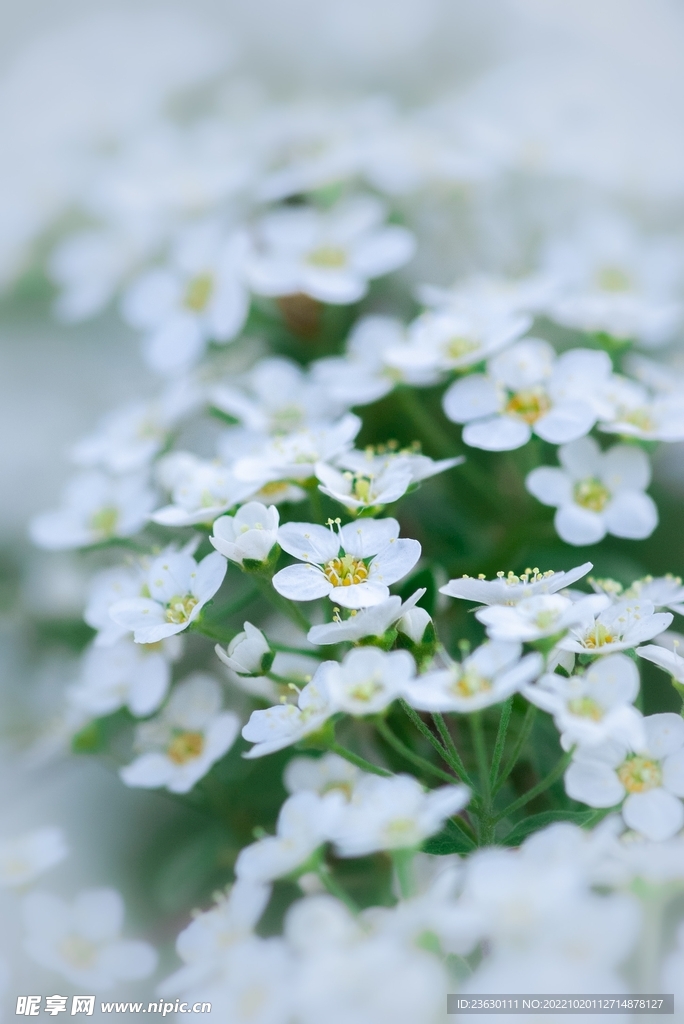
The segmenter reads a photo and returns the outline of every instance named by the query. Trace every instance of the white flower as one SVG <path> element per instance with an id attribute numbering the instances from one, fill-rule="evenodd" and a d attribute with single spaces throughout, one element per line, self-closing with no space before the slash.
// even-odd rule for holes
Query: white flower
<path id="1" fill-rule="evenodd" d="M 184 992 L 207 980 L 220 964 L 227 950 L 250 938 L 256 925 L 266 906 L 271 894 L 270 886 L 244 881 L 236 881 L 226 895 L 220 894 L 216 899 L 216 905 L 206 912 L 197 915 L 185 929 L 179 933 L 176 942 L 176 952 L 185 965 L 163 981 L 157 990 L 162 995 L 173 995 Z"/>
<path id="2" fill-rule="evenodd" d="M 386 395 L 404 378 L 400 370 L 387 364 L 387 353 L 391 350 L 406 344 L 405 329 L 401 322 L 391 317 L 373 315 L 363 317 L 356 322 L 346 343 L 345 355 L 328 357 L 317 360 L 311 364 L 312 378 L 321 385 L 334 401 L 342 402 L 347 406 L 359 406 L 374 402 Z"/>
<path id="3" fill-rule="evenodd" d="M 684 401 L 681 393 L 668 394 L 652 393 L 641 384 L 626 378 L 614 376 L 604 395 L 609 405 L 600 415 L 599 430 L 648 441 L 676 442 L 684 439 Z"/>
<path id="4" fill-rule="evenodd" d="M 600 542 L 607 533 L 628 539 L 643 539 L 652 533 L 658 522 L 658 512 L 655 503 L 645 492 L 651 477 L 648 455 L 638 448 L 620 444 L 603 453 L 594 439 L 586 437 L 560 447 L 557 455 L 563 468 L 539 467 L 528 474 L 525 482 L 528 491 L 543 503 L 557 508 L 554 523 L 559 536 L 568 543 L 579 546 Z"/>
<path id="5" fill-rule="evenodd" d="M 334 401 L 329 391 L 295 363 L 282 357 L 271 357 L 259 360 L 238 384 L 219 384 L 212 388 L 210 395 L 212 404 L 221 411 L 237 418 L 248 429 L 267 434 L 287 433 L 334 419 L 354 402 Z"/>
<path id="6" fill-rule="evenodd" d="M 462 463 L 464 459 L 460 457 L 435 461 L 411 449 L 381 451 L 369 449 L 365 451 L 351 450 L 338 457 L 334 467 L 320 462 L 316 467 L 316 474 L 321 483 L 320 490 L 346 506 L 350 510 L 357 511 L 363 508 L 383 505 L 395 501 L 404 494 L 412 485 Z"/>
<path id="7" fill-rule="evenodd" d="M 371 196 L 358 196 L 343 200 L 328 212 L 322 213 L 311 207 L 278 209 L 262 218 L 256 229 L 257 253 L 249 260 L 249 280 L 254 291 L 260 294 L 278 296 L 302 293 L 326 303 L 345 304 L 356 302 L 367 292 L 367 281 L 395 270 L 411 258 L 416 247 L 412 233 L 396 225 L 382 226 L 385 213 L 383 204 Z"/>
<path id="8" fill-rule="evenodd" d="M 219 589 L 226 573 L 227 564 L 224 558 L 216 552 L 208 555 L 198 564 L 190 554 L 180 552 L 161 555 L 153 561 L 146 575 L 146 587 L 150 596 L 123 599 L 111 606 L 110 613 L 115 622 L 134 632 L 135 643 L 153 643 L 186 629 L 199 615 L 205 604 Z"/>
<path id="9" fill-rule="evenodd" d="M 391 702 L 401 695 L 415 674 L 415 664 L 411 655 L 406 651 L 401 650 L 387 653 L 374 647 L 365 647 L 351 650 L 340 663 L 331 661 L 324 662 L 316 674 L 325 678 L 332 703 L 336 709 L 351 715 L 373 715 L 385 709 Z"/>
<path id="10" fill-rule="evenodd" d="M 659 645 L 647 645 L 636 648 L 636 654 L 648 661 L 657 665 L 665 671 L 669 673 L 674 680 L 680 683 L 684 683 L 684 657 L 678 654 L 676 650 L 671 650 Z"/>
<path id="11" fill-rule="evenodd" d="M 172 503 L 152 513 L 150 519 L 162 525 L 179 527 L 201 523 L 211 523 L 220 515 L 254 493 L 254 484 L 237 480 L 230 469 L 216 460 L 211 461 L 200 459 L 188 452 L 174 452 L 160 461 L 157 467 L 157 477 L 160 484 L 172 492 Z"/>
<path id="12" fill-rule="evenodd" d="M 418 483 L 441 473 L 466 461 L 462 456 L 436 460 L 422 454 L 417 444 L 407 448 L 399 448 L 392 445 L 374 447 L 369 446 L 363 450 L 352 449 L 335 458 L 335 464 L 360 475 L 375 474 L 391 468 L 400 466 L 409 470 L 412 483 Z"/>
<path id="13" fill-rule="evenodd" d="M 58 509 L 38 515 L 30 523 L 30 535 L 35 544 L 49 550 L 61 550 L 90 546 L 115 538 L 132 536 L 144 526 L 155 500 L 144 475 L 133 475 L 110 477 L 97 470 L 74 477 L 65 491 L 61 505 Z"/>
<path id="14" fill-rule="evenodd" d="M 144 717 L 156 710 L 165 698 L 171 679 L 171 662 L 181 656 L 181 639 L 170 638 L 155 645 L 138 645 L 126 637 L 107 647 L 91 645 L 83 656 L 79 680 L 68 692 L 69 701 L 91 716 L 97 717 L 109 714 L 126 705 L 132 714 Z"/>
<path id="15" fill-rule="evenodd" d="M 605 352 L 577 348 L 556 357 L 553 349 L 547 342 L 536 339 L 525 339 L 489 361 L 487 374 L 472 374 L 453 383 L 444 395 L 443 406 L 447 417 L 454 422 L 465 424 L 462 441 L 471 446 L 494 451 L 515 449 L 527 443 L 534 432 L 544 440 L 554 444 L 569 442 L 585 435 L 591 430 L 605 405 L 600 389 L 609 380 L 612 370 L 611 360 Z"/>
<path id="16" fill-rule="evenodd" d="M 610 598 L 605 595 L 587 595 L 574 601 L 559 594 L 540 594 L 520 600 L 513 606 L 495 605 L 475 611 L 476 618 L 485 625 L 488 635 L 496 640 L 529 642 L 563 633 L 573 626 L 602 611 L 610 605 Z"/>
<path id="17" fill-rule="evenodd" d="M 420 285 L 416 293 L 419 300 L 426 306 L 438 312 L 486 309 L 496 313 L 500 317 L 523 313 L 535 313 L 544 310 L 559 287 L 555 277 L 548 274 L 536 273 L 523 278 L 516 279 L 484 274 L 475 274 L 462 279 L 455 288 L 447 289 L 430 285 Z"/>
<path id="18" fill-rule="evenodd" d="M 219 659 L 237 674 L 243 676 L 260 676 L 264 674 L 265 666 L 269 667 L 273 660 L 273 653 L 263 633 L 249 622 L 244 622 L 244 631 L 236 635 L 230 642 L 225 652 L 218 644 L 215 649 Z"/>
<path id="19" fill-rule="evenodd" d="M 113 621 L 109 613 L 111 606 L 125 598 L 139 597 L 145 584 L 145 571 L 142 565 L 131 565 L 102 570 L 93 579 L 87 604 L 83 616 L 86 623 L 98 632 L 93 643 L 97 646 L 109 646 L 117 642 L 129 632 L 128 628 Z"/>
<path id="20" fill-rule="evenodd" d="M 578 749 L 565 775 L 565 787 L 569 796 L 593 807 L 611 807 L 622 802 L 622 815 L 626 825 L 658 843 L 674 836 L 684 826 L 684 806 L 679 798 L 684 796 L 684 719 L 670 712 L 647 716 L 643 721 L 646 737 L 646 746 L 634 754 L 624 744 L 608 740 L 600 746 Z"/>
<path id="21" fill-rule="evenodd" d="M 145 331 L 145 358 L 152 369 L 164 374 L 174 374 L 184 371 L 200 358 L 208 341 L 224 343 L 237 336 L 245 321 L 249 306 L 249 296 L 242 278 L 249 245 L 247 236 L 239 230 L 227 235 L 218 223 L 209 221 L 186 230 L 175 247 L 170 266 L 149 270 L 129 287 L 122 301 L 122 315 L 131 326 Z"/>
<path id="22" fill-rule="evenodd" d="M 334 424 L 304 429 L 270 439 L 265 439 L 259 454 L 239 457 L 232 466 L 235 476 L 240 480 L 254 482 L 260 487 L 267 481 L 306 480 L 314 476 L 316 463 L 331 460 L 349 447 L 361 428 L 361 420 L 353 414 L 347 414 Z"/>
<path id="23" fill-rule="evenodd" d="M 248 758 L 261 757 L 293 745 L 306 736 L 318 731 L 329 717 L 337 710 L 331 700 L 326 673 L 320 671 L 324 665 L 337 664 L 328 662 L 321 665 L 311 681 L 300 692 L 297 704 L 283 703 L 265 710 L 254 711 L 242 731 L 243 738 L 255 744 L 244 756 Z"/>
<path id="24" fill-rule="evenodd" d="M 674 617 L 669 613 L 655 613 L 653 602 L 626 599 L 618 601 L 608 607 L 595 618 L 588 605 L 587 614 L 583 622 L 571 628 L 567 636 L 559 642 L 560 649 L 577 653 L 602 655 L 635 647 L 647 640 L 651 639 L 668 628 Z"/>
<path id="25" fill-rule="evenodd" d="M 143 752 L 133 762 L 120 770 L 120 776 L 126 785 L 133 787 L 152 788 L 164 787 L 175 793 L 187 793 L 231 747 L 239 732 L 239 719 L 230 711 L 221 712 L 222 698 L 221 687 L 213 677 L 197 672 L 175 687 L 168 702 L 157 717 L 138 726 L 136 730 L 136 747 Z"/>
<path id="26" fill-rule="evenodd" d="M 31 882 L 44 872 L 62 861 L 69 852 L 62 829 L 55 827 L 44 827 L 10 839 L 0 841 L 0 887 L 19 887 Z"/>
<path id="27" fill-rule="evenodd" d="M 71 905 L 51 894 L 35 892 L 25 898 L 23 908 L 27 934 L 24 944 L 27 953 L 41 965 L 58 973 L 76 986 L 95 991 L 110 988 L 120 981 L 147 977 L 154 971 L 157 961 L 156 951 L 146 942 L 123 940 L 119 937 L 123 923 L 124 905 L 119 893 L 111 889 L 82 890 Z"/>
<path id="28" fill-rule="evenodd" d="M 532 318 L 527 315 L 463 306 L 425 312 L 408 327 L 408 344 L 401 344 L 389 349 L 385 355 L 386 363 L 401 373 L 402 378 L 415 385 L 435 383 L 445 372 L 465 369 L 488 358 L 521 337 L 531 326 Z"/>
<path id="29" fill-rule="evenodd" d="M 446 819 L 456 814 L 466 806 L 470 795 L 466 786 L 445 786 L 426 792 L 416 779 L 407 775 L 398 775 L 388 778 L 368 775 L 356 786 L 350 802 L 341 810 L 333 838 L 337 854 L 342 857 L 360 857 L 379 850 L 389 850 L 416 847 L 442 827 Z"/>
<path id="30" fill-rule="evenodd" d="M 467 576 L 452 580 L 440 588 L 440 592 L 452 597 L 475 601 L 484 605 L 514 605 L 523 599 L 542 594 L 554 594 L 566 588 L 587 574 L 594 567 L 590 561 L 571 570 L 540 573 L 538 569 L 527 569 L 520 577 L 511 572 L 506 575 L 502 572 L 497 574 L 497 579 L 489 581 L 483 577 L 473 578 Z"/>
<path id="31" fill-rule="evenodd" d="M 519 643 L 488 641 L 479 647 L 461 663 L 455 662 L 447 668 L 430 671 L 410 681 L 404 688 L 404 695 L 409 704 L 418 710 L 469 713 L 505 700 L 539 675 L 543 667 L 543 660 L 539 654 L 533 653 L 521 658 L 522 648 Z"/>
<path id="32" fill-rule="evenodd" d="M 639 673 L 633 661 L 623 654 L 617 653 L 602 659 L 589 667 L 584 674 L 565 678 L 559 674 L 551 673 L 543 675 L 536 684 L 523 688 L 525 698 L 553 715 L 555 723 L 561 734 L 561 744 L 568 751 L 573 745 L 594 746 L 612 738 L 637 750 L 645 748 L 646 740 L 641 715 L 632 705 L 639 691 Z"/>
<path id="33" fill-rule="evenodd" d="M 667 574 L 666 576 L 654 578 L 650 576 L 640 580 L 634 581 L 626 592 L 624 596 L 635 597 L 652 601 L 656 608 L 667 608 L 672 611 L 680 614 L 684 614 L 684 588 L 680 577 Z"/>
<path id="34" fill-rule="evenodd" d="M 424 608 L 418 607 L 412 607 L 405 611 L 397 623 L 397 630 L 409 638 L 413 643 L 417 645 L 422 643 L 427 629 L 432 622 L 432 618 Z"/>
<path id="35" fill-rule="evenodd" d="M 72 451 L 72 460 L 79 465 L 90 468 L 99 467 L 116 474 L 134 472 L 145 467 L 163 448 L 172 430 L 180 420 L 197 407 L 200 397 L 198 389 L 185 378 L 170 387 L 155 401 L 137 402 L 111 412 L 104 417 L 96 432 L 78 442 Z"/>
<path id="36" fill-rule="evenodd" d="M 240 851 L 235 866 L 235 871 L 237 879 L 255 882 L 267 882 L 290 874 L 304 864 L 333 834 L 344 800 L 339 792 L 333 791 L 322 797 L 311 791 L 301 791 L 288 798 L 282 806 L 278 818 L 276 835 L 264 838 Z"/>
<path id="37" fill-rule="evenodd" d="M 289 523 L 280 528 L 278 538 L 281 548 L 305 564 L 286 567 L 273 577 L 273 585 L 280 594 L 295 601 L 309 601 L 326 596 L 345 608 L 362 608 L 377 604 L 389 597 L 389 586 L 407 574 L 420 558 L 421 546 L 415 539 L 398 539 L 399 525 L 395 519 L 365 519 L 342 527 L 335 531 L 316 524 Z"/>
<path id="38" fill-rule="evenodd" d="M 246 559 L 252 562 L 266 562 L 271 551 L 277 542 L 279 519 L 278 510 L 272 505 L 267 507 L 258 502 L 252 501 L 242 506 L 234 516 L 222 516 L 214 522 L 213 535 L 210 539 L 214 547 L 225 557 L 242 566 Z"/>
<path id="39" fill-rule="evenodd" d="M 407 601 L 402 603 L 401 598 L 395 595 L 375 605 L 359 610 L 352 610 L 349 618 L 343 620 L 337 614 L 333 622 L 312 626 L 307 637 L 311 643 L 320 645 L 335 644 L 345 641 L 357 642 L 367 637 L 380 637 L 413 609 L 425 592 L 425 587 L 416 591 Z"/>
<path id="40" fill-rule="evenodd" d="M 327 752 L 321 757 L 294 757 L 288 763 L 283 774 L 283 782 L 289 794 L 305 791 L 315 792 L 322 796 L 332 790 L 338 790 L 348 798 L 356 785 L 365 775 L 360 769 L 335 753 Z"/>

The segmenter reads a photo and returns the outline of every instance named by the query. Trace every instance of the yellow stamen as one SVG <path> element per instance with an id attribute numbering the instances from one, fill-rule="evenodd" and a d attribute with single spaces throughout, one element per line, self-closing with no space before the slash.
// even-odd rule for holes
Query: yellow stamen
<path id="1" fill-rule="evenodd" d="M 202 733 L 189 731 L 177 734 L 170 743 L 166 751 L 167 755 L 175 764 L 182 765 L 200 756 L 204 748 L 204 737 Z"/>
<path id="2" fill-rule="evenodd" d="M 635 755 L 626 759 L 618 769 L 617 773 L 620 780 L 629 793 L 638 793 L 645 792 L 660 786 L 662 782 L 662 770 L 659 762 L 639 755 Z"/>
<path id="3" fill-rule="evenodd" d="M 323 571 L 330 583 L 335 587 L 356 585 L 366 580 L 369 574 L 367 565 L 361 560 L 349 554 L 329 560 L 323 567 Z"/>

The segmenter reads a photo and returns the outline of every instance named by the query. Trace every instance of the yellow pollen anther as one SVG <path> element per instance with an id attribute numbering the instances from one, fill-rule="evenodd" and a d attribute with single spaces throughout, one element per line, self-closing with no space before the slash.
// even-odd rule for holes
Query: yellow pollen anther
<path id="1" fill-rule="evenodd" d="M 582 507 L 595 512 L 601 512 L 611 497 L 610 491 L 596 478 L 587 478 L 576 483 L 574 487 L 574 501 Z"/>
<path id="2" fill-rule="evenodd" d="M 587 648 L 592 649 L 598 648 L 614 642 L 618 639 L 617 635 L 609 630 L 606 626 L 600 623 L 595 623 L 595 625 L 589 630 L 584 639 L 584 643 Z"/>
<path id="3" fill-rule="evenodd" d="M 573 714 L 582 717 L 588 718 L 594 721 L 600 721 L 603 716 L 603 711 L 596 701 L 590 697 L 586 696 L 572 699 L 568 703 L 568 710 Z"/>
<path id="4" fill-rule="evenodd" d="M 491 690 L 492 686 L 491 680 L 483 676 L 471 669 L 467 669 L 460 673 L 452 685 L 453 692 L 460 697 L 469 698 Z"/>
<path id="5" fill-rule="evenodd" d="M 512 395 L 504 408 L 507 413 L 523 420 L 529 424 L 533 424 L 549 411 L 551 407 L 551 403 L 545 391 L 540 386 L 521 390 Z"/>
<path id="6" fill-rule="evenodd" d="M 187 285 L 183 301 L 185 307 L 196 313 L 202 312 L 206 307 L 211 297 L 214 287 L 214 283 L 211 274 L 205 273 L 196 276 L 189 281 Z"/>
<path id="7" fill-rule="evenodd" d="M 640 793 L 659 787 L 662 782 L 662 770 L 659 762 L 639 755 L 635 755 L 626 759 L 617 770 L 618 777 L 629 793 Z"/>
<path id="8" fill-rule="evenodd" d="M 449 339 L 444 347 L 446 355 L 454 359 L 458 359 L 471 353 L 478 350 L 480 346 L 479 342 L 466 337 L 456 336 Z"/>
<path id="9" fill-rule="evenodd" d="M 165 614 L 166 621 L 171 623 L 178 624 L 187 622 L 193 610 L 199 601 L 194 595 L 186 594 L 173 596 L 168 603 Z"/>
<path id="10" fill-rule="evenodd" d="M 349 554 L 329 560 L 323 567 L 323 572 L 331 584 L 335 587 L 356 585 L 366 580 L 369 574 L 367 565 L 361 560 Z"/>
<path id="11" fill-rule="evenodd" d="M 105 538 L 112 537 L 115 533 L 119 518 L 119 512 L 117 508 L 113 507 L 103 507 L 96 512 L 91 516 L 90 523 L 91 529 Z"/>
<path id="12" fill-rule="evenodd" d="M 327 269 L 338 269 L 346 265 L 347 261 L 347 253 L 341 247 L 330 245 L 323 245 L 311 251 L 307 257 L 307 262 L 311 265 Z"/>
<path id="13" fill-rule="evenodd" d="M 175 764 L 182 765 L 200 756 L 204 748 L 204 737 L 202 733 L 189 731 L 177 734 L 170 743 L 166 751 L 167 755 Z"/>

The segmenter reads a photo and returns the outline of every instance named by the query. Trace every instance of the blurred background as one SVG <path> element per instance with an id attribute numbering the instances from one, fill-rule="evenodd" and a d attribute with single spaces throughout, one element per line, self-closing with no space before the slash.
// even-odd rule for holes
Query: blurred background
<path id="1" fill-rule="evenodd" d="M 60 682 L 68 683 L 76 655 L 63 631 L 56 645 L 53 624 L 77 618 L 83 603 L 85 571 L 78 557 L 34 553 L 25 535 L 28 517 L 54 504 L 68 472 L 67 450 L 108 407 L 149 391 L 152 381 L 139 356 L 137 340 L 111 311 L 81 326 L 62 326 L 49 316 L 53 293 L 39 266 L 97 157 L 173 102 L 199 103 L 209 87 L 246 117 L 266 97 L 350 100 L 369 95 L 388 97 L 405 106 L 429 105 L 487 167 L 508 169 L 505 178 L 493 174 L 478 215 L 479 249 L 468 233 L 439 223 L 426 199 L 419 224 L 430 243 L 415 276 L 447 285 L 461 269 L 508 269 L 525 264 L 520 224 L 571 218 L 578 194 L 589 203 L 615 198 L 652 227 L 682 227 L 684 206 L 684 6 L 673 0 L 250 0 L 199 0 L 170 4 L 92 0 L 28 0 L 0 6 L 0 283 L 0 474 L 3 496 L 0 515 L 0 562 L 3 570 L 0 662 L 5 680 L 0 695 L 0 839 L 47 823 L 66 830 L 72 855 L 51 874 L 51 889 L 69 894 L 81 886 L 110 884 L 122 888 L 134 927 L 146 929 L 144 878 L 132 870 L 152 833 L 176 826 L 175 808 L 164 796 L 125 789 L 96 759 L 53 759 L 48 749 L 21 751 L 36 718 L 47 723 L 59 706 Z M 53 978 L 14 956 L 18 930 L 15 895 L 0 892 L 0 950 L 14 966 L 13 990 L 49 991 Z M 671 490 L 684 488 L 681 446 L 673 445 L 659 465 L 660 478 Z M 171 893 L 183 875 L 183 863 L 167 883 Z"/>

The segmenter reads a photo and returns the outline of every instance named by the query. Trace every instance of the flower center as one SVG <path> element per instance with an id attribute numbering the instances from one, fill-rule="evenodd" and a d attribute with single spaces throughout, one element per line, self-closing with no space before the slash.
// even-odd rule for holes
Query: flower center
<path id="1" fill-rule="evenodd" d="M 119 518 L 119 512 L 117 508 L 113 507 L 105 507 L 100 509 L 91 516 L 90 522 L 90 526 L 92 530 L 106 538 L 113 536 L 115 533 Z"/>
<path id="2" fill-rule="evenodd" d="M 596 478 L 587 478 L 576 483 L 574 487 L 574 501 L 582 507 L 595 512 L 601 512 L 611 497 L 610 491 Z"/>
<path id="3" fill-rule="evenodd" d="M 603 716 L 603 710 L 595 700 L 587 696 L 574 698 L 569 701 L 567 706 L 570 713 L 578 716 L 588 718 L 594 721 L 600 721 Z"/>
<path id="4" fill-rule="evenodd" d="M 167 622 L 178 624 L 187 622 L 193 610 L 198 603 L 198 599 L 192 594 L 178 595 L 171 598 L 167 605 L 165 616 Z"/>
<path id="5" fill-rule="evenodd" d="M 356 683 L 348 690 L 349 694 L 354 700 L 365 703 L 369 702 L 383 689 L 380 676 L 376 674 L 365 680 Z"/>
<path id="6" fill-rule="evenodd" d="M 623 417 L 624 421 L 644 431 L 649 432 L 655 430 L 655 423 L 653 419 L 646 408 L 642 408 L 629 411 Z"/>
<path id="7" fill-rule="evenodd" d="M 458 359 L 471 353 L 478 350 L 480 346 L 478 342 L 466 337 L 454 336 L 448 340 L 444 348 L 446 355 L 454 359 Z"/>
<path id="8" fill-rule="evenodd" d="M 659 787 L 662 782 L 662 770 L 659 762 L 639 755 L 635 755 L 626 759 L 618 769 L 617 773 L 620 780 L 629 793 L 640 793 Z"/>
<path id="9" fill-rule="evenodd" d="M 351 555 L 345 555 L 329 560 L 323 567 L 323 571 L 326 577 L 334 587 L 349 586 L 359 584 L 365 581 L 369 576 L 368 568 L 363 560 L 358 559 Z"/>
<path id="10" fill-rule="evenodd" d="M 549 411 L 551 407 L 551 403 L 545 391 L 540 386 L 521 390 L 512 395 L 505 408 L 506 413 L 517 417 L 530 424 L 534 423 Z"/>
<path id="11" fill-rule="evenodd" d="M 176 734 L 169 745 L 166 752 L 168 757 L 176 764 L 181 765 L 186 763 L 200 756 L 204 748 L 204 737 L 202 733 L 189 731 Z"/>
<path id="12" fill-rule="evenodd" d="M 305 417 L 302 407 L 295 404 L 280 407 L 272 416 L 271 424 L 273 432 L 286 434 L 292 432 L 303 424 Z"/>
<path id="13" fill-rule="evenodd" d="M 610 631 L 604 624 L 596 623 L 587 633 L 584 639 L 584 644 L 587 648 L 594 649 L 615 642 L 618 638 L 618 634 Z"/>
<path id="14" fill-rule="evenodd" d="M 414 820 L 410 818 L 396 818 L 387 824 L 384 831 L 387 840 L 390 846 L 409 846 L 414 844 L 416 840 L 416 825 Z"/>
<path id="15" fill-rule="evenodd" d="M 307 262 L 314 266 L 329 269 L 337 269 L 346 265 L 347 261 L 347 253 L 341 247 L 330 245 L 323 245 L 310 252 L 307 256 Z"/>
<path id="16" fill-rule="evenodd" d="M 200 313 L 205 309 L 210 299 L 214 289 L 214 284 L 212 275 L 208 273 L 204 273 L 194 277 L 188 282 L 183 301 L 185 307 L 196 313 Z"/>
<path id="17" fill-rule="evenodd" d="M 465 697 L 471 697 L 492 689 L 491 680 L 481 675 L 471 668 L 467 668 L 459 674 L 452 685 L 452 689 L 458 696 Z"/>
<path id="18" fill-rule="evenodd" d="M 620 266 L 606 265 L 598 270 L 596 277 L 596 283 L 599 289 L 610 292 L 624 292 L 629 291 L 632 287 L 632 283 L 629 276 Z"/>
<path id="19" fill-rule="evenodd" d="M 59 945 L 59 951 L 67 962 L 77 969 L 86 969 L 92 966 L 96 957 L 96 948 L 92 943 L 78 935 L 72 935 L 66 937 Z"/>
<path id="20" fill-rule="evenodd" d="M 365 503 L 369 501 L 373 477 L 362 475 L 358 475 L 348 472 L 343 475 L 350 481 L 350 496 Z"/>

